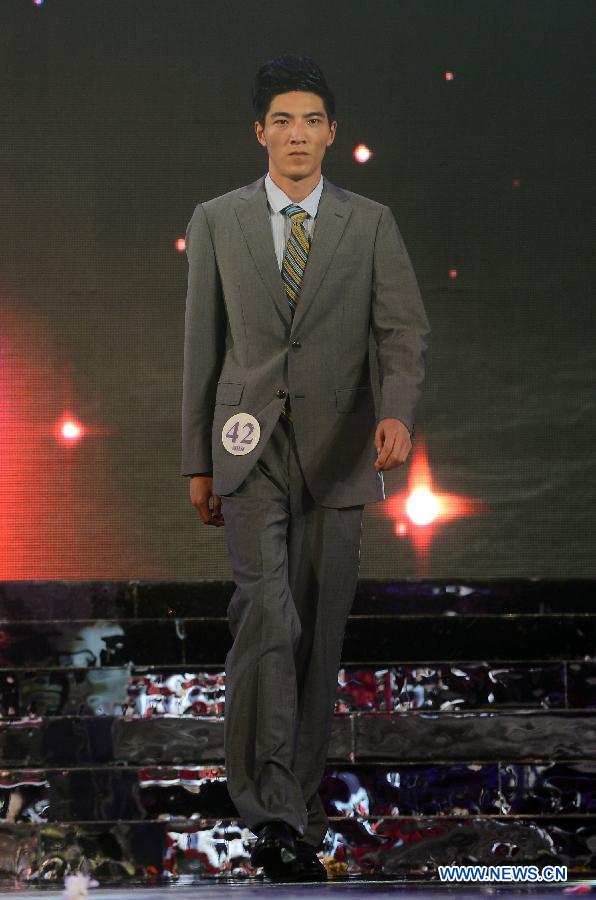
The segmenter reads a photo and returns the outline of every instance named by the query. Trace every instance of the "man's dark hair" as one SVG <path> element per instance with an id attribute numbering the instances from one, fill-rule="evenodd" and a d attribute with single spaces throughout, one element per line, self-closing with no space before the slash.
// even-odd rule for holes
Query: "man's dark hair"
<path id="1" fill-rule="evenodd" d="M 322 98 L 329 124 L 333 121 L 335 112 L 335 99 L 321 69 L 311 57 L 305 56 L 300 57 L 286 54 L 267 61 L 260 67 L 255 78 L 253 93 L 253 107 L 256 119 L 263 127 L 273 96 L 293 90 L 300 90 L 317 94 Z"/>

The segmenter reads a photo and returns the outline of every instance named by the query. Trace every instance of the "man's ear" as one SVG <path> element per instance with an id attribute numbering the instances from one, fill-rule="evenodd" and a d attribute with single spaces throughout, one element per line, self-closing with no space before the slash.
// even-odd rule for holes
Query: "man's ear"
<path id="1" fill-rule="evenodd" d="M 259 122 L 255 120 L 254 128 L 257 139 L 262 146 L 266 146 L 266 140 L 260 138 L 263 137 L 263 128 Z M 261 137 L 259 134 L 260 131 Z"/>

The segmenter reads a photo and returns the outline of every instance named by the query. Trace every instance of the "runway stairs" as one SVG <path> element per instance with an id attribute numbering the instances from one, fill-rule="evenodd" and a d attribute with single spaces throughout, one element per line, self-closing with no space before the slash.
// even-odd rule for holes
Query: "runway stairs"
<path id="1" fill-rule="evenodd" d="M 568 866 L 568 883 L 593 880 L 596 869 L 596 582 L 588 579 L 361 581 L 346 631 L 328 764 L 320 790 L 332 823 L 321 855 L 331 877 L 438 882 L 440 866 L 450 864 Z M 250 866 L 251 833 L 237 817 L 227 793 L 223 761 L 224 659 L 231 642 L 225 613 L 234 584 L 213 580 L 139 582 L 0 582 L 0 885 L 63 882 L 66 874 L 82 871 L 104 884 L 186 883 L 258 876 Z"/>

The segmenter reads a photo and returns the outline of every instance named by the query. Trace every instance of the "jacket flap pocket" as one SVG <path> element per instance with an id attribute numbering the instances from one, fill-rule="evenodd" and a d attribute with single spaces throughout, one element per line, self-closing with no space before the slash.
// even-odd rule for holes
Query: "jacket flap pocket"
<path id="1" fill-rule="evenodd" d="M 219 381 L 217 386 L 216 395 L 216 403 L 227 405 L 235 405 L 239 404 L 244 388 L 244 383 L 224 382 Z"/>
<path id="2" fill-rule="evenodd" d="M 362 407 L 362 405 L 371 394 L 371 388 L 367 386 L 347 389 L 336 389 L 336 402 L 337 410 L 341 412 L 353 411 Z"/>

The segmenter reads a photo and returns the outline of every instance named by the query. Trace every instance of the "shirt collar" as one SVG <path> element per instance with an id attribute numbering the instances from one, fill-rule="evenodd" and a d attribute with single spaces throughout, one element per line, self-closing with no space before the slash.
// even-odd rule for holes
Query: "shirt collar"
<path id="1" fill-rule="evenodd" d="M 265 178 L 265 187 L 269 204 L 273 212 L 279 212 L 284 208 L 293 202 L 277 184 L 273 180 L 268 172 Z M 301 201 L 298 205 L 309 213 L 310 216 L 314 218 L 317 214 L 318 206 L 324 183 L 323 175 L 321 175 L 319 182 L 310 194 Z"/>

